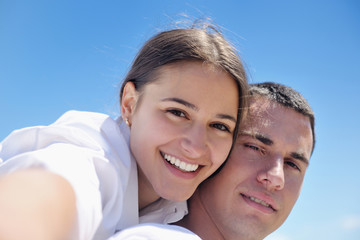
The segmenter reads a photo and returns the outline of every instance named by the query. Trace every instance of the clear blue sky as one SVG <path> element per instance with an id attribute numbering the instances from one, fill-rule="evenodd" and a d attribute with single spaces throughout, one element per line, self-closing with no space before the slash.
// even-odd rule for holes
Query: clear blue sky
<path id="1" fill-rule="evenodd" d="M 135 54 L 143 42 L 159 30 L 168 28 L 172 21 L 179 19 L 179 13 L 185 13 L 193 17 L 210 17 L 218 24 L 225 28 L 224 33 L 237 47 L 247 67 L 251 82 L 276 81 L 290 86 L 301 92 L 313 106 L 317 119 L 316 125 L 317 145 L 304 184 L 302 194 L 287 222 L 268 239 L 289 240 L 321 239 L 332 240 L 339 239 L 356 240 L 360 239 L 360 180 L 360 158 L 358 154 L 360 130 L 359 106 L 360 102 L 360 4 L 357 0 L 299 1 L 240 0 L 138 1 L 102 1 L 0 0 L 0 136 L 1 140 L 14 129 L 35 125 L 50 124 L 66 111 L 72 109 L 102 112 L 115 116 L 119 114 L 117 100 L 118 84 L 126 73 Z"/>

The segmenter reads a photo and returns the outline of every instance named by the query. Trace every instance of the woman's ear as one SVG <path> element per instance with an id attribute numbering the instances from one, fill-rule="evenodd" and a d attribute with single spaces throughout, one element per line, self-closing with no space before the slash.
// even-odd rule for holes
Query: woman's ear
<path id="1" fill-rule="evenodd" d="M 122 97 L 121 102 L 121 115 L 123 119 L 129 121 L 131 124 L 131 118 L 134 113 L 136 105 L 138 98 L 138 93 L 135 88 L 135 86 L 133 82 L 127 82 L 124 88 Z"/>

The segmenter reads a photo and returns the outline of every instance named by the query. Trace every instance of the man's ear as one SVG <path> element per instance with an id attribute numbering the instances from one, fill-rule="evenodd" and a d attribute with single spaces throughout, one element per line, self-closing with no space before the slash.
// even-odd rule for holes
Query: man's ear
<path id="1" fill-rule="evenodd" d="M 135 88 L 135 86 L 133 82 L 127 82 L 124 88 L 122 97 L 121 102 L 121 114 L 123 119 L 125 120 L 127 119 L 131 124 L 131 118 L 134 113 L 136 105 L 138 98 L 138 93 Z"/>

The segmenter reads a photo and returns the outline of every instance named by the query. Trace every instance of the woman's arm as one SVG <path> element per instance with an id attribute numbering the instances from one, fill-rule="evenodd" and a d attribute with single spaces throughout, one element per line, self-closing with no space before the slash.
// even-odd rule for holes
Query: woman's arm
<path id="1" fill-rule="evenodd" d="M 60 176 L 42 169 L 29 169 L 25 170 L 20 170 L 0 177 L 0 239 L 13 240 L 23 239 L 34 240 L 62 240 L 67 239 L 72 230 L 76 216 L 76 205 L 75 194 L 69 182 Z"/>

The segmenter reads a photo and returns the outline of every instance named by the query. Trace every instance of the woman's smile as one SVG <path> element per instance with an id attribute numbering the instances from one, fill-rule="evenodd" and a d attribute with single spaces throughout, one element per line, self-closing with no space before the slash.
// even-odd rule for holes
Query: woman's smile
<path id="1" fill-rule="evenodd" d="M 188 163 L 168 154 L 162 153 L 161 154 L 167 162 L 168 162 L 172 165 L 176 167 L 182 171 L 185 172 L 193 172 L 197 170 L 199 166 L 198 164 L 192 164 Z"/>

